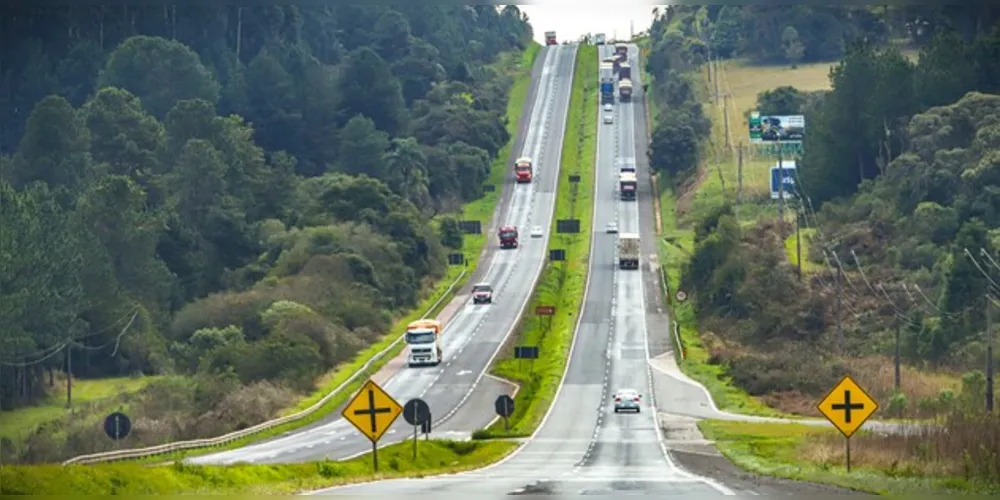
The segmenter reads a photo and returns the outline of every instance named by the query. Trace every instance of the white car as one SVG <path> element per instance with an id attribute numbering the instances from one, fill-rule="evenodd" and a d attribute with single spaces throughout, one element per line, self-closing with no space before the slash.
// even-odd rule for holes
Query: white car
<path id="1" fill-rule="evenodd" d="M 609 222 L 606 227 L 606 232 L 610 234 L 613 234 L 618 233 L 618 228 L 617 223 L 613 222 Z"/>
<path id="2" fill-rule="evenodd" d="M 604 118 L 604 123 L 607 124 L 612 124 L 613 122 L 613 116 L 611 115 L 605 115 Z"/>
<path id="3" fill-rule="evenodd" d="M 613 108 L 612 104 L 605 104 L 603 109 L 605 110 L 603 111 L 609 112 L 613 111 Z"/>
<path id="4" fill-rule="evenodd" d="M 534 238 L 539 238 L 543 236 L 543 231 L 541 226 L 534 226 L 531 231 L 531 237 Z"/>
<path id="5" fill-rule="evenodd" d="M 614 409 L 615 413 L 619 413 L 621 411 L 633 411 L 637 413 L 640 413 L 641 395 L 633 389 L 619 389 L 614 396 Z"/>

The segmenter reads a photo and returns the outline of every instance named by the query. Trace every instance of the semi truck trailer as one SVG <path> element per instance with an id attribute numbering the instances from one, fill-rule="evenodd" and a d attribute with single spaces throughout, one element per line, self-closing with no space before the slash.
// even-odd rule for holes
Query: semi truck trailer
<path id="1" fill-rule="evenodd" d="M 637 177 L 633 169 L 631 172 L 623 171 L 619 174 L 619 187 L 620 199 L 624 201 L 631 201 L 636 200 L 637 186 Z"/>
<path id="2" fill-rule="evenodd" d="M 533 176 L 533 163 L 531 157 L 522 157 L 515 160 L 514 166 L 514 170 L 517 183 L 531 183 Z"/>
<path id="3" fill-rule="evenodd" d="M 635 233 L 621 233 L 618 238 L 619 244 L 619 265 L 620 269 L 639 269 L 639 257 L 640 251 L 639 238 L 639 234 Z"/>
<path id="4" fill-rule="evenodd" d="M 624 79 L 619 82 L 619 92 L 621 101 L 626 102 L 630 101 L 632 96 L 633 86 L 631 79 Z"/>
<path id="5" fill-rule="evenodd" d="M 601 100 L 601 104 L 614 104 L 614 85 L 613 81 L 602 81 L 600 85 Z"/>
<path id="6" fill-rule="evenodd" d="M 412 322 L 407 326 L 405 340 L 408 347 L 408 365 L 412 367 L 429 365 L 434 366 L 439 365 L 443 359 L 443 352 L 440 339 L 444 324 L 439 321 L 426 319 Z"/>
<path id="7" fill-rule="evenodd" d="M 546 44 L 547 45 L 557 45 L 556 32 L 554 31 L 548 31 L 544 33 Z"/>
<path id="8" fill-rule="evenodd" d="M 597 33 L 594 37 L 594 44 L 597 45 L 604 45 L 606 42 L 606 35 L 603 33 Z"/>
<path id="9" fill-rule="evenodd" d="M 627 79 L 631 79 L 631 68 L 629 63 L 626 61 L 620 64 L 618 75 L 620 80 Z"/>
<path id="10" fill-rule="evenodd" d="M 499 228 L 498 233 L 500 248 L 504 249 L 517 248 L 518 246 L 518 232 L 517 227 L 510 225 L 504 225 Z"/>

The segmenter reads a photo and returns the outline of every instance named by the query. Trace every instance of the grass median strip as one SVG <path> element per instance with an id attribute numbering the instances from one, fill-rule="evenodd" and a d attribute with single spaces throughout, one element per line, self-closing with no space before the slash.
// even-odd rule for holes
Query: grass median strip
<path id="1" fill-rule="evenodd" d="M 465 235 L 462 250 L 468 267 L 452 266 L 430 295 L 410 314 L 396 321 L 390 334 L 361 352 L 351 363 L 342 366 L 327 374 L 320 383 L 320 389 L 282 414 L 289 415 L 302 411 L 315 404 L 355 374 L 378 353 L 389 347 L 398 337 L 405 325 L 421 317 L 436 302 L 445 297 L 428 316 L 435 317 L 448 303 L 451 298 L 446 296 L 462 287 L 476 269 L 480 255 L 488 239 L 488 235 Z M 531 72 L 541 47 L 534 42 L 521 54 L 506 54 L 501 57 L 518 58 L 517 62 L 510 60 L 501 64 L 513 78 L 513 85 L 510 91 L 507 107 L 508 128 L 511 138 L 491 165 L 491 174 L 487 183 L 498 187 L 497 191 L 485 193 L 483 197 L 468 204 L 463 209 L 462 220 L 478 220 L 487 228 L 500 199 L 504 176 L 509 174 L 508 157 L 513 144 L 531 82 Z M 200 448 L 150 457 L 140 462 L 162 462 L 238 448 L 301 428 L 320 420 L 344 404 L 347 400 L 368 378 L 376 373 L 406 347 L 402 342 L 373 364 L 336 396 L 332 398 L 316 412 L 300 420 L 279 426 L 257 434 L 212 448 Z M 467 274 L 455 283 L 464 268 Z"/>
<path id="2" fill-rule="evenodd" d="M 886 436 L 858 433 L 851 440 L 852 471 L 847 473 L 845 462 L 846 447 L 843 436 L 834 429 L 797 424 L 759 423 L 707 420 L 698 423 L 706 438 L 713 440 L 720 451 L 736 465 L 750 472 L 764 475 L 833 485 L 860 491 L 886 495 L 961 493 L 997 494 L 1000 487 L 995 481 L 996 452 L 991 465 L 960 452 L 948 454 L 950 448 L 944 441 L 956 439 L 955 433 L 931 433 L 921 436 Z"/>
<path id="3" fill-rule="evenodd" d="M 549 262 L 543 270 L 535 291 L 516 333 L 516 343 L 505 347 L 505 353 L 492 370 L 493 375 L 517 382 L 522 387 L 515 397 L 515 411 L 510 420 L 511 428 L 505 433 L 502 420 L 473 434 L 475 439 L 528 436 L 536 429 L 553 401 L 563 375 L 582 302 L 588 265 L 592 223 L 595 149 L 597 118 L 597 51 L 595 46 L 581 45 L 578 49 L 562 153 L 555 219 L 579 219 L 579 234 L 550 234 L 549 249 L 565 249 L 565 262 Z M 539 358 L 533 361 L 512 359 L 515 346 L 539 346 Z M 534 316 L 536 306 L 555 306 L 555 315 L 550 318 Z M 576 175 L 580 176 L 579 183 L 571 183 L 569 178 Z"/>
<path id="4" fill-rule="evenodd" d="M 180 463 L 164 467 L 146 467 L 139 464 L 104 464 L 88 466 L 5 466 L 0 469 L 0 495 L 86 495 L 245 494 L 254 495 L 287 494 L 379 479 L 418 477 L 476 469 L 499 460 L 513 451 L 519 444 L 510 441 L 464 442 L 431 440 L 419 442 L 417 460 L 412 459 L 412 443 L 404 442 L 379 450 L 380 472 L 374 473 L 370 454 L 341 463 L 331 461 L 284 465 L 191 466 Z"/>

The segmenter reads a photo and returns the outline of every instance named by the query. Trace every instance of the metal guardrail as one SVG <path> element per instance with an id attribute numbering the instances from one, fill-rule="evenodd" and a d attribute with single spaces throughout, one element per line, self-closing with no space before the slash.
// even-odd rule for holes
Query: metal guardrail
<path id="1" fill-rule="evenodd" d="M 65 461 L 62 465 L 98 463 L 149 457 L 186 450 L 216 447 L 266 431 L 285 424 L 301 420 L 315 413 L 370 369 L 373 365 L 396 347 L 406 337 L 404 332 L 397 339 L 384 349 L 377 353 L 345 381 L 313 405 L 306 409 L 294 414 L 267 421 L 245 429 L 213 438 L 174 442 L 150 447 L 119 450 L 77 456 Z M 424 313 L 424 317 L 432 313 L 446 299 L 451 298 L 456 285 L 467 275 L 467 268 L 463 270 L 440 298 Z"/>

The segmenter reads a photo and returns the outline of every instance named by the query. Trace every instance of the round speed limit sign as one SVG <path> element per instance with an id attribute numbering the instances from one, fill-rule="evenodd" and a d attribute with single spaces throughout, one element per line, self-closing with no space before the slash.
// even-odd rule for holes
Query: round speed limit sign
<path id="1" fill-rule="evenodd" d="M 682 290 L 678 290 L 675 295 L 676 300 L 683 302 L 687 299 L 687 294 L 686 292 Z"/>

